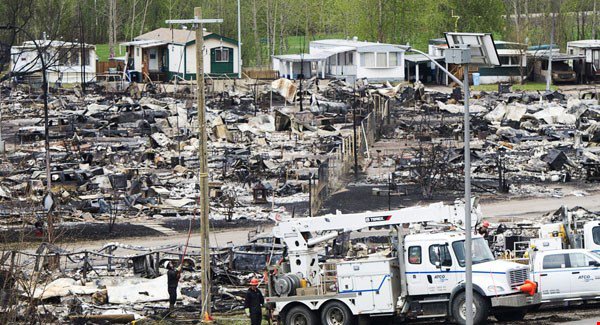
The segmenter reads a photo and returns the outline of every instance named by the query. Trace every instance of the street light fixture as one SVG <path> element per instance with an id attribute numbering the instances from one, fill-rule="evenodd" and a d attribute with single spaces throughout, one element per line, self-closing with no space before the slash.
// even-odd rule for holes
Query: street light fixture
<path id="1" fill-rule="evenodd" d="M 465 192 L 464 196 L 465 204 L 465 287 L 466 325 L 473 325 L 473 295 L 472 272 L 472 241 L 471 208 L 471 174 L 470 151 L 470 122 L 469 101 L 470 95 L 468 69 L 470 64 L 489 66 L 500 66 L 500 61 L 491 34 L 481 33 L 445 33 L 448 47 L 445 53 L 446 63 L 455 64 L 462 64 L 464 80 L 462 86 L 464 90 L 464 180 Z"/>
<path id="2" fill-rule="evenodd" d="M 464 90 L 464 148 L 465 164 L 464 168 L 465 180 L 465 272 L 465 284 L 466 325 L 473 325 L 473 296 L 472 273 L 472 226 L 471 212 L 472 208 L 471 191 L 470 137 L 470 129 L 469 100 L 470 96 L 469 87 L 468 68 L 469 64 L 473 64 L 481 66 L 501 66 L 498 55 L 491 33 L 469 33 L 447 32 L 445 35 L 448 47 L 445 51 L 445 57 L 446 63 L 463 65 L 464 77 L 462 82 L 434 59 L 424 52 L 408 47 L 401 47 L 408 51 L 417 53 L 426 57 Z"/>

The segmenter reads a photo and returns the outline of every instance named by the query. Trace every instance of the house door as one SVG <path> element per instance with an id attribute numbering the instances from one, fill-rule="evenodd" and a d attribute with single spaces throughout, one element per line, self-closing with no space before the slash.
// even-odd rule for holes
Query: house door
<path id="1" fill-rule="evenodd" d="M 220 74 L 233 73 L 233 49 L 226 47 L 220 47 L 211 49 L 211 71 L 208 73 L 215 74 Z"/>
<path id="2" fill-rule="evenodd" d="M 158 71 L 159 69 L 159 63 L 158 59 L 157 48 L 151 48 L 148 50 L 149 58 L 149 70 L 152 71 Z"/>

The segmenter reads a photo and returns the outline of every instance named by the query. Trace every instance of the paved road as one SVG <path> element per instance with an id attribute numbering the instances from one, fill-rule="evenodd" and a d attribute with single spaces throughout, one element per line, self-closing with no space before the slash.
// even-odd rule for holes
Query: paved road
<path id="1" fill-rule="evenodd" d="M 521 219 L 530 218 L 528 219 L 539 217 L 545 213 L 559 209 L 561 205 L 565 205 L 570 208 L 577 206 L 581 206 L 589 210 L 596 211 L 600 211 L 600 192 L 592 192 L 590 195 L 581 197 L 571 196 L 567 196 L 559 198 L 550 197 L 506 200 L 493 202 L 482 202 L 481 205 L 484 216 L 493 220 L 510 218 Z"/>

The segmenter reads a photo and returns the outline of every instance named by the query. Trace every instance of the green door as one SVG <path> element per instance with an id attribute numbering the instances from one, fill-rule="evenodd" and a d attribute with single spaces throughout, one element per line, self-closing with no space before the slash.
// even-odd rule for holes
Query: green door
<path id="1" fill-rule="evenodd" d="M 224 47 L 215 48 L 211 49 L 211 69 L 210 74 L 224 74 L 233 73 L 233 48 Z"/>

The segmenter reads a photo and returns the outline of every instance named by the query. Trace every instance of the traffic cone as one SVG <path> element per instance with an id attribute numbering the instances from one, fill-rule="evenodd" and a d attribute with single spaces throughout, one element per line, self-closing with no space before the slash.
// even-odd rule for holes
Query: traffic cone
<path id="1" fill-rule="evenodd" d="M 530 280 L 525 280 L 525 283 L 517 288 L 519 289 L 519 290 L 532 296 L 535 294 L 537 288 L 537 284 L 534 282 Z"/>
<path id="2" fill-rule="evenodd" d="M 208 312 L 205 312 L 202 320 L 202 323 L 212 323 L 214 319 L 210 316 Z"/>

